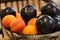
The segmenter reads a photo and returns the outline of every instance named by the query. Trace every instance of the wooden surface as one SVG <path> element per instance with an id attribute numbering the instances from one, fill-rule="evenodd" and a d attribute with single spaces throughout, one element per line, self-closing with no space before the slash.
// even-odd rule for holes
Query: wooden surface
<path id="1" fill-rule="evenodd" d="M 40 8 L 40 0 L 27 0 L 29 1 L 23 0 L 25 1 L 21 1 L 15 2 L 17 1 L 12 2 L 2 3 L 0 5 L 1 7 L 0 8 L 3 9 L 6 7 L 11 7 L 17 12 L 21 11 L 21 8 L 25 6 L 31 4 L 29 5 L 33 5 L 38 9 L 36 10 L 40 10 L 39 6 Z"/>

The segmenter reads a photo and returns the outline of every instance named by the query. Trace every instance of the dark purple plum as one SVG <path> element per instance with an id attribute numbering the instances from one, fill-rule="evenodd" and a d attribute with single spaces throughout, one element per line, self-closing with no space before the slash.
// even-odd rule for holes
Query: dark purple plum
<path id="1" fill-rule="evenodd" d="M 54 28 L 54 21 L 52 17 L 48 15 L 41 15 L 41 16 L 37 18 L 36 24 L 37 30 L 43 34 L 46 34 L 51 33 Z"/>
<path id="2" fill-rule="evenodd" d="M 42 0 L 46 2 L 51 2 L 53 0 Z"/>
<path id="3" fill-rule="evenodd" d="M 53 18 L 55 22 L 55 27 L 54 31 L 57 32 L 55 31 L 60 31 L 60 16 L 58 14 L 57 16 Z"/>
<path id="4" fill-rule="evenodd" d="M 0 13 L 1 18 L 2 18 L 7 15 L 12 15 L 16 16 L 16 13 L 12 8 L 8 7 L 6 8 L 1 10 L 0 12 L 1 14 Z"/>
<path id="5" fill-rule="evenodd" d="M 37 14 L 37 11 L 35 7 L 31 5 L 26 5 L 25 7 L 21 9 L 21 15 L 24 20 L 25 20 L 26 24 L 27 24 L 27 23 L 31 18 L 35 18 Z"/>
<path id="6" fill-rule="evenodd" d="M 46 14 L 52 17 L 55 17 L 57 13 L 57 11 L 58 9 L 56 4 L 52 2 L 48 2 L 50 3 L 47 3 L 47 5 L 43 6 L 41 9 L 42 14 Z"/>

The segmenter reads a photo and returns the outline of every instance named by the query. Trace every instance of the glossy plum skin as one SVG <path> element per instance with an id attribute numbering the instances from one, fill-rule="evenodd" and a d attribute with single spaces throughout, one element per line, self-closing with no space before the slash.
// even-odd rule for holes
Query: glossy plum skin
<path id="1" fill-rule="evenodd" d="M 56 4 L 52 2 L 48 2 L 50 3 L 46 3 L 48 4 L 41 8 L 41 10 L 42 14 L 46 14 L 52 17 L 55 17 L 57 13 L 57 11 L 58 9 Z"/>
<path id="2" fill-rule="evenodd" d="M 53 18 L 55 22 L 55 28 L 53 32 L 60 31 L 60 16 L 58 14 L 57 16 Z"/>
<path id="3" fill-rule="evenodd" d="M 36 22 L 37 29 L 40 33 L 45 34 L 51 33 L 54 28 L 54 20 L 52 19 L 53 18 L 47 15 L 42 15 L 39 17 L 38 18 Z"/>
<path id="4" fill-rule="evenodd" d="M 25 20 L 26 24 L 27 24 L 27 23 L 31 18 L 35 18 L 37 14 L 37 11 L 34 6 L 30 5 L 29 5 L 25 6 L 25 7 L 21 9 L 21 15 L 24 20 Z"/>
<path id="5" fill-rule="evenodd" d="M 0 12 L 1 14 L 0 13 L 1 18 L 5 17 L 7 15 L 12 15 L 16 16 L 16 13 L 12 8 L 8 7 L 6 8 L 1 10 Z"/>
<path id="6" fill-rule="evenodd" d="M 46 2 L 51 2 L 53 0 L 42 0 Z"/>

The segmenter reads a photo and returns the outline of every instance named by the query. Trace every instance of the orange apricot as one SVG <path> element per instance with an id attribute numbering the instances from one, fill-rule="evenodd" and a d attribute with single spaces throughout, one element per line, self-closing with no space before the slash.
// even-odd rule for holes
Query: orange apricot
<path id="1" fill-rule="evenodd" d="M 13 22 L 10 24 L 11 30 L 12 32 L 16 32 L 17 33 L 21 31 L 25 28 L 25 22 L 21 19 L 22 20 L 18 19 L 17 20 Z"/>
<path id="2" fill-rule="evenodd" d="M 16 18 L 18 19 L 22 19 L 22 17 L 20 13 L 16 13 Z"/>
<path id="3" fill-rule="evenodd" d="M 36 25 L 36 22 L 37 18 L 33 18 L 29 20 L 28 25 Z"/>
<path id="4" fill-rule="evenodd" d="M 23 30 L 23 34 L 37 34 L 38 33 L 35 25 L 27 25 Z"/>
<path id="5" fill-rule="evenodd" d="M 15 19 L 16 21 L 16 17 L 12 15 L 9 15 L 5 16 L 2 20 L 2 24 L 4 27 L 9 29 L 10 27 L 10 23 L 14 21 Z"/>

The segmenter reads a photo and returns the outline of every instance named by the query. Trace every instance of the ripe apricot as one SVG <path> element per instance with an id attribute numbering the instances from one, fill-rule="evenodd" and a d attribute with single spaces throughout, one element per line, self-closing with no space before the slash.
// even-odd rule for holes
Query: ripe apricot
<path id="1" fill-rule="evenodd" d="M 12 15 L 9 15 L 5 16 L 2 20 L 2 24 L 4 27 L 9 29 L 10 27 L 10 23 L 14 21 L 15 19 L 16 21 L 16 17 Z"/>
<path id="2" fill-rule="evenodd" d="M 16 17 L 17 19 L 21 19 L 22 18 L 20 13 L 16 13 Z"/>
<path id="3" fill-rule="evenodd" d="M 17 33 L 21 31 L 25 28 L 25 22 L 21 19 L 22 20 L 18 19 L 15 21 L 14 21 L 10 24 L 11 30 L 12 32 L 16 32 Z"/>
<path id="4" fill-rule="evenodd" d="M 36 22 L 37 18 L 33 18 L 29 20 L 31 21 L 28 22 L 28 25 L 36 25 Z"/>
<path id="5" fill-rule="evenodd" d="M 23 34 L 37 34 L 38 33 L 35 25 L 27 25 L 23 30 Z"/>

